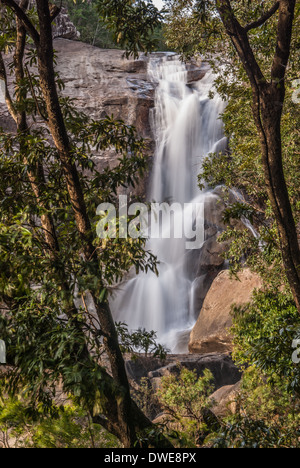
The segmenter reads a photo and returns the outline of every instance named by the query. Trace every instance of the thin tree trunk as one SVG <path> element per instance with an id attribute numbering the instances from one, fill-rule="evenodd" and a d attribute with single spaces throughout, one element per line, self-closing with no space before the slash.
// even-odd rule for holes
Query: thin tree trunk
<path id="1" fill-rule="evenodd" d="M 23 81 L 25 76 L 23 64 L 27 32 L 21 20 L 16 17 L 16 27 L 17 37 L 14 55 L 15 87 L 16 104 L 14 107 L 10 95 L 8 100 L 11 104 L 8 108 L 16 123 L 20 142 L 20 153 L 24 155 L 24 162 L 28 165 L 28 161 L 26 157 L 27 151 L 26 139 L 30 132 L 27 122 L 26 112 L 24 108 L 24 104 L 26 97 L 26 91 L 23 90 Z M 48 203 L 44 202 L 44 196 L 47 191 L 44 169 L 41 161 L 29 165 L 27 174 L 38 205 L 44 212 L 40 217 L 43 234 L 45 241 L 45 252 L 55 263 L 60 251 L 59 244 L 55 227 L 49 208 Z M 57 270 L 60 278 L 61 284 L 66 294 L 66 309 L 69 313 L 74 314 L 74 301 L 67 280 L 60 270 Z M 29 4 L 29 0 L 22 0 L 19 6 L 25 13 Z M 3 61 L 4 75 L 8 94 L 7 80 Z"/>
<path id="2" fill-rule="evenodd" d="M 69 139 L 62 114 L 57 92 L 53 62 L 53 51 L 51 19 L 48 0 L 37 0 L 37 6 L 40 28 L 40 38 L 37 52 L 40 83 L 46 105 L 48 117 L 48 124 L 56 147 L 58 151 L 64 173 L 77 227 L 81 237 L 83 250 L 86 260 L 93 264 L 100 277 L 101 273 L 96 251 L 93 243 L 94 237 L 87 211 L 78 172 L 72 157 L 72 153 Z M 119 393 L 116 399 L 118 410 L 118 422 L 124 446 L 132 447 L 136 441 L 136 431 L 132 416 L 132 402 L 130 394 L 130 389 L 123 357 L 119 346 L 117 333 L 114 322 L 108 303 L 103 303 L 92 293 L 103 335 L 105 348 L 109 358 L 112 374 L 115 382 L 119 388 Z"/>

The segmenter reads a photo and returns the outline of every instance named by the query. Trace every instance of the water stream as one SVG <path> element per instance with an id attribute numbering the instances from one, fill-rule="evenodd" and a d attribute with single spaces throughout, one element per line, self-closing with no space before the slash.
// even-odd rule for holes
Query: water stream
<path id="1" fill-rule="evenodd" d="M 223 150 L 226 143 L 223 133 L 223 127 L 219 115 L 224 109 L 225 104 L 216 93 L 214 99 L 209 99 L 209 92 L 213 90 L 214 75 L 209 71 L 202 80 L 191 85 L 188 84 L 188 73 L 185 65 L 175 56 L 166 54 L 163 58 L 154 54 L 149 63 L 149 76 L 156 84 L 155 105 L 152 116 L 152 124 L 156 142 L 156 149 L 149 190 L 148 200 L 160 203 L 167 202 L 171 204 L 176 203 L 172 219 L 174 223 L 172 238 L 154 235 L 155 227 L 151 226 L 152 235 L 147 243 L 147 248 L 155 254 L 160 262 L 158 278 L 154 273 L 141 274 L 128 281 L 120 290 L 112 302 L 112 309 L 116 320 L 127 323 L 131 329 L 143 328 L 157 331 L 158 341 L 166 346 L 172 352 L 186 352 L 187 335 L 195 323 L 196 312 L 193 308 L 193 280 L 187 273 L 187 237 L 174 234 L 181 223 L 192 220 L 204 236 L 204 201 L 208 194 L 206 190 L 200 191 L 197 179 L 203 159 L 208 153 Z M 170 226 L 162 224 L 162 232 L 170 230 Z M 198 255 L 200 244 L 193 255 Z"/>

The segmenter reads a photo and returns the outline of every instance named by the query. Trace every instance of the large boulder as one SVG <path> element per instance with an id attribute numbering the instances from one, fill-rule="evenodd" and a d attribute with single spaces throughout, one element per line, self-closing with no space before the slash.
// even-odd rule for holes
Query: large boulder
<path id="1" fill-rule="evenodd" d="M 202 376 L 205 369 L 210 370 L 214 378 L 214 385 L 216 390 L 224 386 L 233 385 L 240 381 L 241 377 L 241 373 L 232 361 L 231 357 L 227 354 L 212 353 L 207 355 L 186 355 L 182 354 L 174 355 L 168 355 L 165 361 L 151 357 L 146 357 L 141 355 L 136 359 L 130 359 L 126 360 L 126 368 L 128 376 L 130 380 L 139 383 L 142 378 L 147 378 L 155 389 L 159 387 L 162 378 L 172 374 L 177 376 L 180 372 L 180 368 L 183 367 L 196 372 L 198 376 Z"/>
<path id="2" fill-rule="evenodd" d="M 242 381 L 240 381 L 233 385 L 229 385 L 222 387 L 215 392 L 210 396 L 210 399 L 213 403 L 213 410 L 214 414 L 220 418 L 222 418 L 231 414 L 236 414 L 238 410 L 238 399 L 240 394 Z"/>
<path id="3" fill-rule="evenodd" d="M 189 345 L 189 353 L 205 354 L 214 352 L 223 353 L 232 351 L 232 339 L 229 330 L 232 324 L 231 310 L 233 305 L 240 306 L 250 302 L 253 291 L 262 287 L 262 279 L 256 274 L 252 273 L 248 268 L 238 274 L 238 279 L 231 277 L 229 271 L 225 270 L 219 273 L 212 285 L 205 299 L 198 319 L 191 333 Z"/>

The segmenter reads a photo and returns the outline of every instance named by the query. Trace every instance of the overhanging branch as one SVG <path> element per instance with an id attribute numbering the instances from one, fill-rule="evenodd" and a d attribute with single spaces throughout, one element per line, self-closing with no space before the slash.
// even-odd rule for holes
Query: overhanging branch
<path id="1" fill-rule="evenodd" d="M 29 18 L 23 10 L 14 0 L 0 0 L 0 4 L 4 5 L 11 9 L 16 15 L 23 24 L 26 29 L 27 33 L 28 33 L 35 43 L 37 46 L 39 43 L 40 37 L 38 32 Z"/>
<path id="2" fill-rule="evenodd" d="M 243 64 L 244 68 L 248 75 L 253 90 L 256 92 L 258 86 L 262 83 L 266 82 L 264 75 L 257 61 L 249 42 L 249 38 L 245 29 L 239 22 L 233 10 L 230 0 L 215 0 L 217 9 L 219 13 L 227 34 L 229 35 L 234 46 Z"/>
<path id="3" fill-rule="evenodd" d="M 280 3 L 278 0 L 272 7 L 272 8 L 263 15 L 262 14 L 261 18 L 251 23 L 244 27 L 245 31 L 247 32 L 253 29 L 257 28 L 261 26 L 271 18 L 277 11 L 279 9 Z"/>

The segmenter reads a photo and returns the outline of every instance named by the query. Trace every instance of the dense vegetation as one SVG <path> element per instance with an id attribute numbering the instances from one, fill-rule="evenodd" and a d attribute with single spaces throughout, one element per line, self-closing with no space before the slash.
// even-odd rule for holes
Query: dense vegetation
<path id="1" fill-rule="evenodd" d="M 117 44 L 115 43 L 111 34 L 100 19 L 97 13 L 97 5 L 94 0 L 87 2 L 80 0 L 75 3 L 71 0 L 66 0 L 64 4 L 68 11 L 71 21 L 73 22 L 80 34 L 80 40 L 92 45 L 103 48 L 116 48 Z"/>
<path id="2" fill-rule="evenodd" d="M 114 36 L 113 31 L 109 30 L 103 19 L 99 17 L 97 0 L 93 0 L 87 1 L 83 0 L 79 0 L 75 2 L 72 0 L 66 0 L 62 3 L 67 9 L 71 20 L 74 24 L 80 34 L 80 40 L 89 44 L 102 48 L 121 48 L 118 37 Z M 157 24 L 152 33 L 154 43 L 157 50 L 165 51 L 168 50 L 163 33 L 163 28 L 161 24 Z"/>
<path id="3" fill-rule="evenodd" d="M 252 82 L 247 64 L 242 59 L 241 45 L 248 46 L 258 60 L 252 63 L 257 73 L 267 78 L 263 85 L 281 101 L 279 121 L 284 174 L 279 170 L 282 183 L 286 185 L 292 232 L 300 222 L 299 187 L 299 103 L 295 96 L 295 81 L 299 76 L 299 6 L 292 0 L 274 2 L 167 0 L 170 9 L 164 27 L 166 44 L 186 57 L 205 53 L 217 72 L 216 89 L 228 103 L 223 119 L 231 150 L 226 154 L 212 154 L 205 162 L 200 180 L 212 185 L 223 184 L 228 188 L 237 188 L 244 194 L 245 202 L 228 206 L 223 219 L 247 217 L 257 229 L 257 238 L 229 229 L 219 240 L 231 240 L 227 255 L 234 273 L 246 264 L 260 273 L 265 283 L 264 291 L 256 294 L 251 304 L 233 311 L 234 359 L 245 371 L 234 413 L 217 418 L 213 413 L 212 380 L 208 372 L 199 378 L 194 372 L 179 368 L 177 377 L 164 377 L 160 392 L 154 394 L 145 380 L 133 393 L 126 376 L 123 353 L 143 351 L 164 356 L 164 350 L 155 343 L 155 333 L 139 331 L 130 336 L 124 324 L 114 325 L 107 301 L 112 285 L 134 266 L 138 270 L 156 269 L 156 260 L 138 239 L 99 240 L 95 234 L 97 221 L 96 208 L 102 201 L 113 201 L 120 186 L 137 184 L 146 169 L 145 144 L 127 123 L 108 118 L 98 122 L 78 112 L 74 103 L 58 93 L 63 84 L 54 71 L 50 25 L 60 10 L 44 0 L 38 0 L 30 11 L 28 1 L 1 0 L 0 77 L 5 86 L 7 106 L 17 125 L 17 134 L 0 133 L 0 296 L 1 300 L 0 337 L 7 342 L 9 369 L 1 377 L 0 424 L 3 446 L 9 445 L 9 436 L 20 446 L 45 447 L 106 447 L 117 446 L 196 447 L 300 447 L 299 414 L 300 366 L 292 358 L 294 341 L 299 341 L 300 329 L 297 280 L 290 272 L 290 261 L 297 265 L 297 257 L 286 251 L 287 234 L 269 189 L 272 184 L 276 202 L 281 201 L 275 176 L 266 173 L 264 153 L 266 145 L 274 157 L 271 162 L 279 169 L 278 134 L 276 151 L 272 152 L 272 132 L 264 146 L 257 125 L 257 96 L 267 108 L 268 100 L 256 79 Z M 150 2 L 123 0 L 97 1 L 67 5 L 84 41 L 103 47 L 119 46 L 134 55 L 157 47 L 157 36 L 163 18 Z M 290 50 L 284 52 L 289 64 L 284 77 L 274 62 L 274 50 L 285 8 L 295 8 Z M 98 173 L 93 162 L 93 149 L 114 146 L 121 156 L 118 168 Z M 9 93 L 6 67 L 1 57 L 8 51 L 15 53 L 10 69 L 14 77 L 15 94 Z M 169 417 L 159 425 L 151 422 L 151 408 L 157 404 Z M 86 306 L 87 297 L 93 301 L 97 316 L 92 321 Z M 249 43 L 237 25 L 237 21 L 248 25 Z M 262 126 L 266 132 L 267 117 L 261 110 Z M 107 368 L 104 355 L 109 357 L 111 373 Z M 68 401 L 59 400 L 61 389 Z"/>

